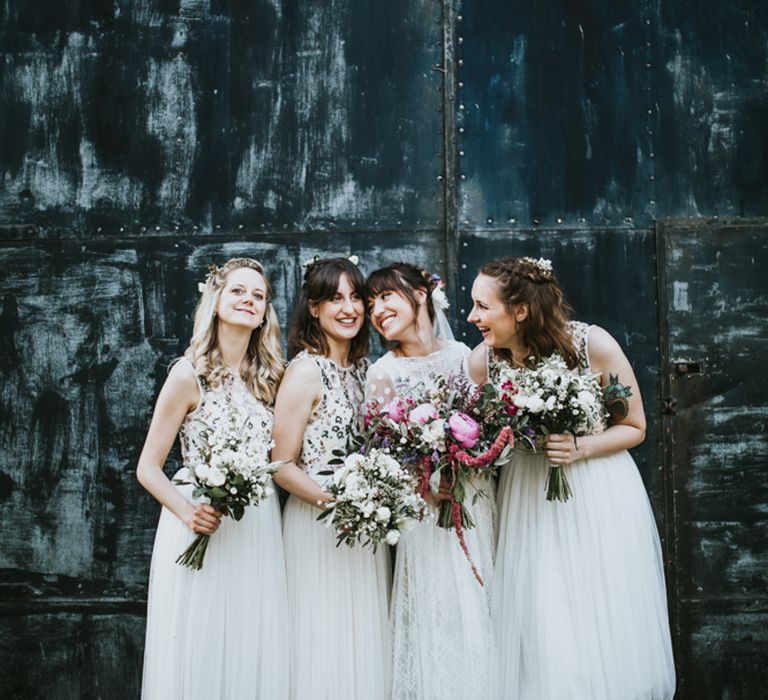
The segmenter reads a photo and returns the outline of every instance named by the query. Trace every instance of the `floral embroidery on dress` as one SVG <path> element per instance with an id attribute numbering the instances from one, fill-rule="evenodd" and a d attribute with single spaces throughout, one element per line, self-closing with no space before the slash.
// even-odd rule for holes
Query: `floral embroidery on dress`
<path id="1" fill-rule="evenodd" d="M 212 428 L 224 421 L 228 421 L 233 410 L 242 414 L 244 422 L 249 417 L 255 428 L 263 430 L 267 435 L 271 434 L 273 418 L 272 410 L 252 394 L 243 380 L 239 376 L 231 375 L 222 381 L 218 387 L 212 388 L 200 377 L 196 377 L 200 391 L 200 401 L 197 408 L 186 416 L 179 431 L 179 435 L 183 462 L 186 467 L 201 462 L 199 451 L 204 442 L 199 434 L 208 426 Z"/>
<path id="2" fill-rule="evenodd" d="M 323 396 L 310 415 L 309 421 L 305 429 L 301 452 L 299 458 L 299 466 L 309 475 L 321 484 L 326 479 L 318 473 L 334 468 L 328 462 L 336 457 L 332 451 L 346 449 L 348 437 L 362 427 L 364 398 L 363 394 L 364 380 L 369 364 L 368 359 L 362 359 L 347 367 L 342 367 L 330 359 L 304 350 L 296 355 L 292 363 L 304 358 L 310 358 L 320 370 L 323 387 Z"/>

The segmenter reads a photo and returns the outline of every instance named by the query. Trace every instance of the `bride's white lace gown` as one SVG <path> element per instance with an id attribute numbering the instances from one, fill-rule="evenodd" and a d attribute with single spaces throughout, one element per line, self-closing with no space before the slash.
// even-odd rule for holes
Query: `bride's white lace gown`
<path id="1" fill-rule="evenodd" d="M 320 510 L 290 495 L 283 514 L 283 527 L 292 635 L 292 676 L 290 697 L 294 700 L 382 700 L 390 693 L 390 640 L 388 622 L 391 569 L 388 547 L 379 547 L 375 555 L 367 548 L 336 545 L 335 531 L 317 520 Z M 346 369 L 327 358 L 303 351 L 292 362 L 314 362 L 320 371 L 324 396 L 312 412 L 305 430 L 298 464 L 312 478 L 322 485 L 329 477 L 320 473 L 334 468 L 327 463 L 334 458 L 333 451 L 345 449 L 349 430 L 354 429 L 362 419 L 363 383 L 368 363 L 363 359 Z"/>
<path id="2" fill-rule="evenodd" d="M 274 494 L 255 507 L 249 506 L 239 523 L 226 516 L 210 540 L 202 569 L 195 572 L 174 562 L 196 536 L 170 511 L 163 507 L 156 535 L 150 573 L 142 700 L 277 700 L 287 698 L 289 677 L 286 581 L 278 495 Z M 186 417 L 179 433 L 184 464 L 196 465 L 203 442 L 201 434 L 205 427 L 226 420 L 231 410 L 236 410 L 258 422 L 267 436 L 272 432 L 272 411 L 252 395 L 240 377 L 230 377 L 214 390 L 201 381 L 199 406 Z M 192 485 L 180 485 L 175 487 L 193 503 Z M 185 465 L 174 478 L 187 478 Z"/>
<path id="3" fill-rule="evenodd" d="M 472 506 L 471 495 L 467 502 L 476 526 L 466 531 L 466 541 L 473 560 L 486 584 L 482 588 L 475 578 L 454 531 L 436 526 L 437 508 L 430 507 L 433 516 L 403 534 L 398 545 L 392 595 L 393 675 L 392 697 L 397 700 L 487 700 L 491 695 L 491 669 L 493 645 L 489 609 L 490 587 L 493 575 L 495 499 L 492 484 L 484 479 L 474 482 L 483 493 Z M 366 381 L 366 397 L 387 403 L 397 396 L 418 397 L 425 394 L 434 376 L 446 376 L 463 371 L 469 349 L 462 343 L 452 341 L 444 348 L 424 357 L 404 358 L 388 352 L 370 368 Z"/>

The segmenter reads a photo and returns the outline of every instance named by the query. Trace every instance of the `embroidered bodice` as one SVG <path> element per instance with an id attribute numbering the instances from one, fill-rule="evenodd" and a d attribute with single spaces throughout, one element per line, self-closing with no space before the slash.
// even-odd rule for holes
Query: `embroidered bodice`
<path id="1" fill-rule="evenodd" d="M 240 376 L 229 375 L 217 387 L 211 388 L 204 380 L 196 376 L 200 392 L 200 400 L 197 408 L 186 416 L 181 426 L 179 434 L 183 461 L 186 467 L 200 462 L 199 451 L 203 443 L 200 434 L 208 428 L 214 428 L 228 420 L 233 410 L 241 414 L 244 422 L 249 417 L 256 430 L 262 430 L 267 437 L 271 434 L 273 418 L 272 410 L 253 395 Z M 188 362 L 191 369 L 192 366 L 185 357 L 181 362 Z"/>
<path id="2" fill-rule="evenodd" d="M 305 429 L 298 465 L 320 484 L 326 479 L 319 472 L 331 470 L 334 466 L 327 463 L 336 457 L 332 451 L 346 449 L 348 436 L 362 428 L 364 398 L 363 393 L 363 382 L 369 363 L 367 359 L 362 359 L 347 367 L 342 367 L 331 359 L 302 350 L 291 363 L 307 358 L 314 362 L 320 371 L 324 394 L 312 411 Z"/>
<path id="3" fill-rule="evenodd" d="M 386 404 L 397 396 L 419 397 L 427 393 L 434 384 L 436 378 L 445 378 L 463 371 L 470 350 L 465 344 L 457 341 L 449 341 L 445 347 L 426 356 L 406 357 L 397 356 L 391 351 L 385 354 L 370 367 L 366 377 L 365 389 L 366 401 L 375 400 Z"/>

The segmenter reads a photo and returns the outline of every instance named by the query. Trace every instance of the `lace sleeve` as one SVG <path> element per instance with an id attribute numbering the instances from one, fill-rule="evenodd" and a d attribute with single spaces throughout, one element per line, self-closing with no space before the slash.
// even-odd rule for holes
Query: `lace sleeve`
<path id="1" fill-rule="evenodd" d="M 395 396 L 394 382 L 391 375 L 381 361 L 377 361 L 368 370 L 366 374 L 365 385 L 365 399 L 367 405 L 370 401 L 375 401 L 386 404 L 390 402 Z"/>

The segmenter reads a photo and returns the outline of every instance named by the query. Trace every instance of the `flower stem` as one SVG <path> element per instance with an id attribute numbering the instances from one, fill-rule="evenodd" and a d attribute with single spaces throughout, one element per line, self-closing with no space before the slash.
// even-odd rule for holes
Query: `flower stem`
<path id="1" fill-rule="evenodd" d="M 202 569 L 205 555 L 208 545 L 210 539 L 210 535 L 204 534 L 199 534 L 182 554 L 176 559 L 176 563 L 187 567 L 193 570 L 198 570 Z"/>

